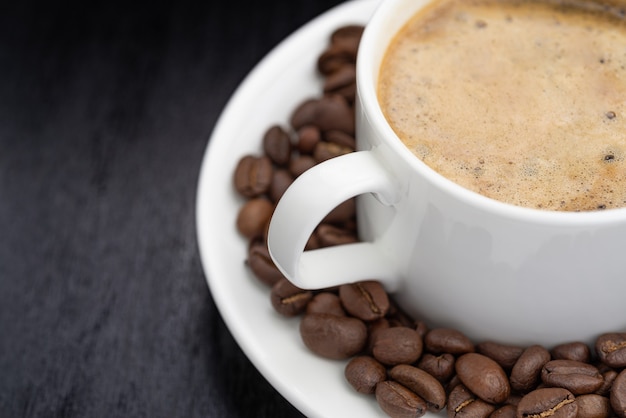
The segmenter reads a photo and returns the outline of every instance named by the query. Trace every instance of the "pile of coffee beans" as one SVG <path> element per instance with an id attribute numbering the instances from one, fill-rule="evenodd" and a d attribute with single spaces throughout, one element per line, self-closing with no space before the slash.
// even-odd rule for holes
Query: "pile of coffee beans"
<path id="1" fill-rule="evenodd" d="M 320 56 L 316 66 L 324 81 L 320 96 L 303 101 L 293 112 L 287 127 L 278 125 L 269 127 L 262 139 L 263 155 L 246 155 L 239 161 L 234 174 L 235 189 L 246 199 L 237 216 L 237 229 L 249 242 L 247 264 L 257 278 L 271 288 L 270 299 L 276 311 L 288 317 L 301 316 L 300 333 L 305 345 L 315 354 L 330 359 L 347 361 L 344 377 L 357 392 L 375 396 L 381 409 L 391 417 L 418 417 L 426 413 L 447 410 L 448 417 L 503 417 L 533 418 L 556 417 L 581 418 L 626 417 L 626 332 L 602 334 L 592 348 L 582 342 L 565 342 L 550 349 L 537 345 L 522 347 L 491 341 L 475 343 L 457 329 L 429 328 L 423 321 L 409 317 L 399 309 L 380 283 L 375 280 L 343 285 L 336 288 L 313 291 L 299 289 L 288 281 L 274 265 L 269 255 L 266 240 L 267 227 L 276 203 L 292 181 L 309 168 L 330 158 L 355 151 L 354 129 L 355 67 L 358 44 L 363 28 L 359 26 L 344 26 L 332 33 L 327 49 Z M 306 248 L 313 249 L 358 241 L 354 200 L 348 200 L 329 213 L 312 234 Z"/>

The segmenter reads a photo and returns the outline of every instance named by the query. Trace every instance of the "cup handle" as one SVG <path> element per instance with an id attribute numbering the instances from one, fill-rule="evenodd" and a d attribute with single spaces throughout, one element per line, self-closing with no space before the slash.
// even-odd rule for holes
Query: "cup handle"
<path id="1" fill-rule="evenodd" d="M 304 289 L 319 289 L 362 280 L 377 279 L 393 289 L 393 283 L 398 276 L 392 254 L 388 252 L 377 242 L 362 242 L 304 251 L 307 241 L 321 220 L 335 207 L 346 200 L 361 194 L 373 193 L 382 204 L 391 205 L 397 200 L 399 193 L 398 183 L 381 162 L 374 150 L 355 152 L 330 159 L 311 168 L 299 176 L 283 195 L 276 207 L 269 226 L 268 239 L 269 252 L 278 269 L 295 285 Z"/>

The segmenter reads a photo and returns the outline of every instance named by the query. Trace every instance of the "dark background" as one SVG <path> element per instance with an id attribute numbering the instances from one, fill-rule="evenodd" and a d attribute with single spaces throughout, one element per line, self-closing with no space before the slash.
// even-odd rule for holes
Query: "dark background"
<path id="1" fill-rule="evenodd" d="M 211 298 L 199 259 L 195 230 L 195 197 L 200 164 L 213 126 L 232 92 L 256 63 L 279 42 L 310 19 L 338 4 L 339 0 L 203 1 L 186 2 L 114 3 L 1 2 L 0 9 L 0 417 L 296 417 L 301 415 L 264 380 L 243 354 L 225 326 Z"/>

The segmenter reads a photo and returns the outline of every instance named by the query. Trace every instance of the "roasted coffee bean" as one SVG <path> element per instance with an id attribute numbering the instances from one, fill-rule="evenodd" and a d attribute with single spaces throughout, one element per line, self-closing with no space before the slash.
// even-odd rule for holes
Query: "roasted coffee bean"
<path id="1" fill-rule="evenodd" d="M 608 396 L 609 393 L 614 381 L 618 374 L 618 372 L 612 369 L 609 369 L 602 372 L 601 373 L 603 377 L 603 384 L 597 389 L 595 393 L 604 396 Z"/>
<path id="2" fill-rule="evenodd" d="M 493 360 L 484 355 L 476 353 L 468 353 L 459 357 L 455 363 L 455 368 L 457 375 L 463 384 L 473 393 L 484 401 L 495 404 L 502 403 L 509 397 L 511 390 L 507 376 L 501 366 Z"/>
<path id="3" fill-rule="evenodd" d="M 242 195 L 249 198 L 260 196 L 269 189 L 272 179 L 272 175 L 273 169 L 271 161 L 268 157 L 259 157 L 248 155 L 240 159 L 235 169 L 234 178 L 235 189 Z"/>
<path id="4" fill-rule="evenodd" d="M 306 314 L 322 313 L 331 314 L 339 316 L 345 316 L 346 314 L 342 306 L 340 301 L 339 296 L 334 293 L 328 292 L 321 292 L 314 296 L 308 304 L 306 308 Z"/>
<path id="5" fill-rule="evenodd" d="M 272 286 L 279 280 L 284 278 L 284 276 L 276 266 L 272 260 L 267 247 L 266 242 L 262 239 L 255 239 L 250 242 L 246 263 L 250 268 L 254 274 L 255 277 L 268 286 Z"/>
<path id="6" fill-rule="evenodd" d="M 336 144 L 351 150 L 353 152 L 356 148 L 356 141 L 354 137 L 343 132 L 335 130 L 329 131 L 324 134 L 324 138 L 327 142 Z"/>
<path id="7" fill-rule="evenodd" d="M 353 152 L 353 150 L 347 147 L 333 143 L 323 141 L 317 143 L 313 152 L 313 158 L 315 159 L 316 163 L 320 163 L 335 157 L 347 154 Z"/>
<path id="8" fill-rule="evenodd" d="M 578 405 L 576 404 L 574 395 L 566 389 L 560 388 L 541 388 L 530 392 L 523 397 L 517 407 L 517 418 L 541 418 L 545 417 L 564 418 L 576 418 L 578 410 Z"/>
<path id="9" fill-rule="evenodd" d="M 311 235 L 307 241 L 305 245 L 305 250 L 311 250 L 321 248 L 316 230 Z"/>
<path id="10" fill-rule="evenodd" d="M 610 391 L 610 403 L 613 411 L 618 417 L 622 418 L 626 418 L 626 369 L 623 369 L 617 376 L 614 381 Z"/>
<path id="11" fill-rule="evenodd" d="M 447 416 L 450 418 L 485 418 L 495 411 L 495 405 L 489 403 L 477 397 L 462 384 L 457 384 L 448 396 L 447 405 Z"/>
<path id="12" fill-rule="evenodd" d="M 588 394 L 586 395 L 577 396 L 575 400 L 578 407 L 578 411 L 577 418 L 607 418 L 611 416 L 611 408 L 609 398 L 595 394 Z"/>
<path id="13" fill-rule="evenodd" d="M 353 235 L 358 237 L 358 230 L 356 222 L 356 216 L 354 216 L 341 224 L 342 228 L 348 231 L 352 231 Z"/>
<path id="14" fill-rule="evenodd" d="M 443 383 L 448 381 L 455 373 L 455 357 L 451 354 L 447 353 L 436 355 L 429 353 L 424 353 L 419 360 L 417 366 L 431 375 L 439 381 Z"/>
<path id="15" fill-rule="evenodd" d="M 293 111 L 290 118 L 290 125 L 297 131 L 303 127 L 312 125 L 320 129 L 319 125 L 317 123 L 317 118 L 319 98 L 315 97 L 311 97 L 301 102 Z"/>
<path id="16" fill-rule="evenodd" d="M 516 414 L 517 410 L 516 406 L 511 404 L 507 404 L 499 408 L 489 415 L 489 418 L 516 418 Z"/>
<path id="17" fill-rule="evenodd" d="M 539 382 L 543 366 L 551 359 L 550 353 L 544 347 L 537 345 L 533 345 L 526 348 L 513 367 L 510 374 L 510 382 L 512 390 L 524 393 L 529 392 L 535 388 Z"/>
<path id="18" fill-rule="evenodd" d="M 455 355 L 463 354 L 475 351 L 474 345 L 468 337 L 458 330 L 446 328 L 436 328 L 431 330 L 425 335 L 424 340 L 425 348 L 430 352 L 435 354 L 444 353 L 449 353 Z"/>
<path id="19" fill-rule="evenodd" d="M 389 320 L 384 317 L 367 323 L 370 336 L 374 336 L 373 335 L 380 330 L 390 328 L 391 326 Z"/>
<path id="20" fill-rule="evenodd" d="M 389 299 L 387 293 L 381 284 L 376 281 L 364 281 L 355 283 L 343 285 L 339 287 L 339 296 L 343 306 L 347 312 L 353 316 L 366 321 L 372 321 L 384 317 L 387 313 L 389 309 Z"/>
<path id="21" fill-rule="evenodd" d="M 599 389 L 603 382 L 603 378 L 596 367 L 590 364 L 572 360 L 553 360 L 548 362 L 543 366 L 541 374 L 541 380 L 549 386 L 559 387 L 567 389 L 575 395 L 579 395 L 592 393 Z"/>
<path id="22" fill-rule="evenodd" d="M 343 317 L 331 314 L 310 314 L 304 315 L 300 323 L 300 331 L 301 337 L 305 345 L 314 353 L 323 357 L 333 359 L 347 359 L 361 352 L 365 345 L 367 340 L 367 328 L 363 321 L 356 318 L 348 317 Z"/>
<path id="23" fill-rule="evenodd" d="M 320 247 L 327 247 L 358 242 L 358 238 L 354 231 L 323 223 L 316 228 L 316 233 Z"/>
<path id="24" fill-rule="evenodd" d="M 298 288 L 285 278 L 282 278 L 273 285 L 271 291 L 271 301 L 272 305 L 277 312 L 285 316 L 290 317 L 296 316 L 304 312 L 309 302 L 313 297 L 313 293 L 310 291 Z"/>
<path id="25" fill-rule="evenodd" d="M 350 49 L 357 53 L 359 44 L 362 34 L 364 30 L 364 26 L 360 25 L 346 25 L 334 30 L 330 37 L 330 44 L 339 44 L 344 46 L 345 48 Z"/>
<path id="26" fill-rule="evenodd" d="M 394 366 L 390 371 L 389 375 L 392 379 L 402 384 L 424 400 L 428 406 L 428 410 L 432 412 L 439 412 L 446 404 L 446 393 L 444 388 L 438 380 L 426 372 L 416 367 L 405 364 Z"/>
<path id="27" fill-rule="evenodd" d="M 297 130 L 297 147 L 298 151 L 302 154 L 312 154 L 315 147 L 318 142 L 321 141 L 321 133 L 318 127 L 311 125 L 306 125 Z"/>
<path id="28" fill-rule="evenodd" d="M 428 326 L 425 322 L 421 320 L 417 320 L 414 327 L 416 331 L 420 336 L 420 337 L 424 338 L 428 331 L 429 331 L 429 327 Z"/>
<path id="29" fill-rule="evenodd" d="M 323 92 L 326 94 L 334 94 L 339 95 L 345 98 L 347 102 L 351 104 L 354 103 L 356 94 L 356 69 L 354 65 L 344 65 L 326 77 L 323 87 Z"/>
<path id="30" fill-rule="evenodd" d="M 292 115 L 290 121 L 293 128 L 297 130 L 307 125 L 315 125 L 323 132 L 334 130 L 338 130 L 346 133 L 350 135 L 354 135 L 355 124 L 354 121 L 354 112 L 347 101 L 342 97 L 335 94 L 316 99 L 310 99 L 303 102 L 296 109 Z"/>
<path id="31" fill-rule="evenodd" d="M 505 404 L 516 405 L 514 406 L 518 405 L 520 400 L 521 400 L 522 396 L 521 394 L 515 393 L 512 392 L 508 399 L 505 402 Z"/>
<path id="32" fill-rule="evenodd" d="M 524 350 L 523 347 L 508 345 L 490 341 L 485 341 L 476 345 L 476 352 L 485 355 L 498 363 L 504 370 L 510 370 L 518 359 Z"/>
<path id="33" fill-rule="evenodd" d="M 294 179 L 292 175 L 288 170 L 284 169 L 279 169 L 273 171 L 272 181 L 268 191 L 268 194 L 273 203 L 277 203 L 280 199 L 289 186 L 292 184 Z"/>
<path id="34" fill-rule="evenodd" d="M 427 406 L 426 402 L 410 390 L 399 383 L 394 381 L 385 381 L 378 384 L 376 387 L 375 395 L 378 403 L 382 410 L 391 418 L 417 418 L 423 416 L 427 411 Z"/>
<path id="35" fill-rule="evenodd" d="M 368 329 L 368 339 L 367 350 L 370 354 L 372 352 L 377 333 L 381 330 L 386 329 L 391 327 L 389 320 L 386 318 L 381 318 L 367 323 Z"/>
<path id="36" fill-rule="evenodd" d="M 388 320 L 390 327 L 406 327 L 415 329 L 415 324 L 413 319 L 403 311 L 397 307 L 397 305 L 393 303 L 393 299 L 389 298 L 389 306 L 388 311 L 385 318 Z"/>
<path id="37" fill-rule="evenodd" d="M 330 46 L 318 57 L 317 64 L 318 71 L 323 75 L 327 76 L 337 71 L 346 66 L 354 66 L 356 63 L 356 50 L 353 49 L 342 44 L 335 44 Z"/>
<path id="38" fill-rule="evenodd" d="M 353 218 L 356 214 L 356 204 L 353 198 L 345 201 L 340 204 L 324 217 L 321 223 L 342 224 L 348 221 Z"/>
<path id="39" fill-rule="evenodd" d="M 446 389 L 446 392 L 449 394 L 453 391 L 456 386 L 461 385 L 462 385 L 462 383 L 459 378 L 455 373 L 450 380 L 444 385 Z"/>
<path id="40" fill-rule="evenodd" d="M 572 342 L 560 344 L 554 347 L 550 352 L 553 360 L 573 360 L 582 362 L 587 363 L 591 361 L 591 352 L 589 347 L 587 344 L 580 342 Z"/>
<path id="41" fill-rule="evenodd" d="M 626 333 L 605 333 L 598 337 L 595 344 L 595 349 L 600 361 L 609 366 L 615 368 L 621 368 L 626 366 Z"/>
<path id="42" fill-rule="evenodd" d="M 268 224 L 274 209 L 274 205 L 267 199 L 263 197 L 250 199 L 243 204 L 240 209 L 236 221 L 236 225 L 239 232 L 244 236 L 250 239 L 263 236 L 264 235 Z"/>
<path id="43" fill-rule="evenodd" d="M 386 365 L 409 364 L 413 363 L 418 360 L 422 353 L 423 347 L 422 340 L 416 332 L 412 329 L 404 327 L 391 327 L 393 328 L 382 329 L 377 332 L 373 341 L 372 354 L 377 360 Z"/>
<path id="44" fill-rule="evenodd" d="M 386 368 L 379 362 L 372 357 L 368 356 L 358 356 L 351 359 L 346 366 L 344 373 L 346 379 L 357 392 L 365 394 L 374 394 L 378 383 L 385 381 L 387 374 Z"/>
<path id="45" fill-rule="evenodd" d="M 290 160 L 289 167 L 289 172 L 296 178 L 306 171 L 312 167 L 316 165 L 316 161 L 314 160 L 312 156 L 305 155 L 301 155 L 297 157 Z"/>
<path id="46" fill-rule="evenodd" d="M 595 362 L 591 363 L 598 368 L 599 372 L 603 374 L 603 373 L 607 371 L 614 370 L 613 368 L 599 361 L 595 361 Z"/>
<path id="47" fill-rule="evenodd" d="M 288 164 L 291 158 L 292 148 L 291 139 L 288 133 L 279 125 L 274 125 L 267 130 L 263 138 L 263 148 L 265 155 L 269 157 L 273 163 L 279 166 L 284 166 Z"/>

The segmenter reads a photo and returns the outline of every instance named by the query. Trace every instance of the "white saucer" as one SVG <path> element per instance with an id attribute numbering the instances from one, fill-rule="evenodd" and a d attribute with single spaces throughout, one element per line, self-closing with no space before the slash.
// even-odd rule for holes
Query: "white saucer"
<path id="1" fill-rule="evenodd" d="M 353 0 L 336 7 L 303 26 L 279 45 L 258 64 L 239 87 L 224 110 L 212 134 L 200 173 L 197 200 L 197 231 L 201 259 L 212 295 L 229 329 L 246 355 L 264 376 L 287 400 L 308 417 L 340 418 L 351 417 L 375 417 L 386 416 L 380 409 L 373 396 L 360 395 L 348 385 L 343 375 L 346 362 L 320 358 L 311 353 L 301 341 L 298 329 L 299 318 L 287 319 L 275 313 L 270 303 L 268 288 L 258 282 L 245 266 L 247 241 L 238 234 L 235 227 L 236 214 L 243 201 L 233 190 L 232 176 L 236 164 L 243 155 L 249 153 L 260 154 L 262 134 L 273 124 L 286 125 L 292 110 L 305 98 L 318 97 L 321 93 L 321 78 L 316 74 L 315 65 L 317 57 L 324 49 L 333 30 L 345 24 L 365 24 L 378 4 L 380 0 Z M 432 418 L 438 415 L 427 414 Z"/>

